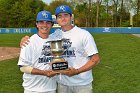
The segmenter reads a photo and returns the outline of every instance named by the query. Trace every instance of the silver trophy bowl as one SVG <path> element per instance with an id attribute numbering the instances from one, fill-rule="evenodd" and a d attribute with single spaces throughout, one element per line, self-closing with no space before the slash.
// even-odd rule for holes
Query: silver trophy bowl
<path id="1" fill-rule="evenodd" d="M 67 50 L 63 48 L 65 47 L 63 47 L 65 39 L 60 39 L 58 40 L 54 40 L 48 41 L 50 44 L 50 51 L 53 57 L 53 59 L 51 63 L 51 66 L 52 70 L 64 70 L 68 69 L 68 62 L 64 59 L 62 55 L 63 55 L 63 53 Z"/>

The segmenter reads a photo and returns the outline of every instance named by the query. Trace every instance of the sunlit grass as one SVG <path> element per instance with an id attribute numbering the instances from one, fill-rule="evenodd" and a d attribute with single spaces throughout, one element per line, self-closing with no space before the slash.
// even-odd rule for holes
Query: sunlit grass
<path id="1" fill-rule="evenodd" d="M 123 34 L 95 34 L 94 37 L 96 41 L 100 53 L 101 59 L 101 60 L 100 64 L 93 69 L 94 77 L 94 92 L 97 93 L 139 93 L 140 91 L 140 84 L 137 82 L 140 82 L 140 78 L 139 80 L 140 74 L 139 72 L 140 70 L 139 66 L 140 62 L 140 42 L 140 38 L 131 35 Z"/>
<path id="2" fill-rule="evenodd" d="M 140 93 L 140 83 L 139 85 L 140 79 L 140 72 L 139 74 L 140 69 L 139 64 L 140 66 L 140 38 L 134 36 L 129 34 L 96 34 L 94 33 L 93 35 L 97 45 L 101 59 L 101 61 L 97 66 L 93 68 L 93 74 L 94 78 L 93 87 L 94 93 Z M 0 63 L 0 93 L 23 93 L 22 80 L 22 74 L 19 70 L 17 63 L 18 57 L 14 59 L 2 61 Z M 20 39 L 24 34 L 20 35 L 22 36 L 18 35 L 11 36 L 5 35 L 1 37 L 3 37 L 0 41 L 0 46 L 13 46 L 18 47 Z M 10 38 L 10 39 L 7 38 L 11 37 Z"/>
<path id="3" fill-rule="evenodd" d="M 12 60 L 1 61 L 0 64 L 0 93 L 23 93 L 22 82 L 22 74 L 19 70 L 19 69 L 17 65 L 17 59 L 10 59 Z"/>
<path id="4" fill-rule="evenodd" d="M 11 47 L 19 47 L 19 43 L 22 37 L 26 35 L 32 35 L 30 34 L 0 34 L 0 47 L 6 46 Z"/>

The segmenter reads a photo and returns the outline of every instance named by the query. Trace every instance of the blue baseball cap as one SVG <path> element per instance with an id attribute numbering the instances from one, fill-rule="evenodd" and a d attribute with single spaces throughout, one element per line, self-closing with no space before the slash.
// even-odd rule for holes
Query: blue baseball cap
<path id="1" fill-rule="evenodd" d="M 36 21 L 46 21 L 53 22 L 52 15 L 50 12 L 44 10 L 42 11 L 41 11 L 37 14 Z"/>
<path id="2" fill-rule="evenodd" d="M 60 13 L 68 13 L 72 15 L 72 11 L 70 7 L 66 5 L 60 5 L 62 6 L 58 6 L 55 11 L 55 15 L 58 15 Z"/>

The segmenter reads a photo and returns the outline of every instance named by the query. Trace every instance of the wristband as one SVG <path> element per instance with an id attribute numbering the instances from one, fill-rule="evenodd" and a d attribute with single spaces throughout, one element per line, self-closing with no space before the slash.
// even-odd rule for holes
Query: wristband
<path id="1" fill-rule="evenodd" d="M 21 73 L 22 72 L 31 74 L 33 67 L 29 66 L 23 66 L 21 67 L 20 68 Z"/>

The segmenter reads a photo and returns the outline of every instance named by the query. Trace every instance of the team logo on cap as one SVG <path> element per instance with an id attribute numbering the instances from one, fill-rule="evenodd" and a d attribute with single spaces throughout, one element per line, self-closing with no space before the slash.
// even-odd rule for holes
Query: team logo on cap
<path id="1" fill-rule="evenodd" d="M 46 18 L 48 18 L 48 14 L 44 11 L 43 10 L 42 15 Z"/>
<path id="2" fill-rule="evenodd" d="M 60 6 L 60 8 L 63 12 L 64 11 L 66 10 L 65 7 L 65 6 Z"/>

